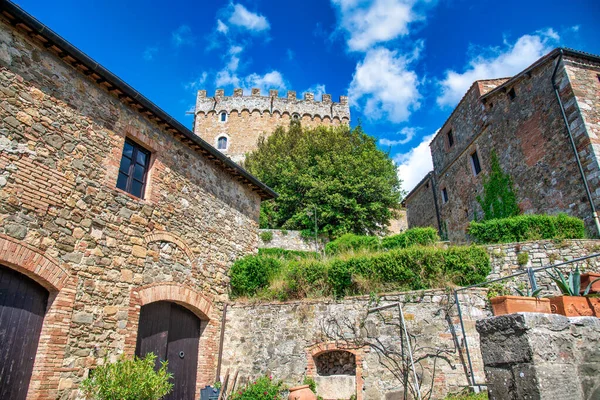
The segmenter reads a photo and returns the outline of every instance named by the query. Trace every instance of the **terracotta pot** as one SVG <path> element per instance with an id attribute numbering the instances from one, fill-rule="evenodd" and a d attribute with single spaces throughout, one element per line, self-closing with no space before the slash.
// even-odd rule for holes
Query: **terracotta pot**
<path id="1" fill-rule="evenodd" d="M 581 296 L 559 296 L 557 297 L 550 298 L 552 314 L 553 313 L 564 315 L 568 317 L 583 316 L 593 316 L 593 312 L 588 301 L 588 298 Z"/>
<path id="2" fill-rule="evenodd" d="M 588 302 L 593 312 L 596 317 L 600 318 L 600 297 L 588 297 Z"/>
<path id="3" fill-rule="evenodd" d="M 518 312 L 528 312 L 547 313 L 551 313 L 550 303 L 550 299 L 518 296 L 498 296 L 500 297 L 495 297 L 490 300 L 492 305 L 493 312 L 495 316 L 510 314 Z"/>
<path id="4" fill-rule="evenodd" d="M 290 389 L 290 393 L 287 400 L 316 400 L 317 398 L 315 394 L 310 390 L 309 385 L 303 385 L 301 386 L 294 387 Z"/>
<path id="5" fill-rule="evenodd" d="M 600 278 L 600 273 L 583 273 L 585 274 L 581 274 L 580 281 L 580 288 L 581 286 L 580 293 L 582 294 L 590 283 L 591 282 L 599 278 Z M 600 281 L 598 281 L 593 283 L 589 293 L 600 293 Z"/>

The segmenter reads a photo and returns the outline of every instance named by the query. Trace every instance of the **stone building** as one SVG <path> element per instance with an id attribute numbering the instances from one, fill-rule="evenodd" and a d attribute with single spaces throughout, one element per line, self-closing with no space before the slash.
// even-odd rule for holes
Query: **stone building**
<path id="1" fill-rule="evenodd" d="M 482 180 L 489 170 L 492 151 L 497 154 L 502 169 L 512 177 L 522 213 L 565 213 L 584 219 L 590 235 L 598 236 L 592 208 L 600 205 L 600 57 L 577 51 L 559 48 L 551 52 L 520 73 L 510 78 L 477 81 L 473 84 L 430 144 L 434 170 L 406 198 L 409 226 L 439 226 L 442 235 L 459 242 L 467 240 L 466 230 L 470 221 L 483 215 L 476 198 L 483 191 Z"/>
<path id="2" fill-rule="evenodd" d="M 225 96 L 222 89 L 217 90 L 214 97 L 207 97 L 206 90 L 198 91 L 195 113 L 194 132 L 208 142 L 238 163 L 244 160 L 245 154 L 255 149 L 260 136 L 270 134 L 279 126 L 288 126 L 291 119 L 298 119 L 303 126 L 314 127 L 321 125 L 330 126 L 337 126 L 341 124 L 349 124 L 350 114 L 347 96 L 339 96 L 339 102 L 332 102 L 330 94 L 323 94 L 321 101 L 315 101 L 313 93 L 305 93 L 303 100 L 297 100 L 295 91 L 288 91 L 286 98 L 279 98 L 277 90 L 269 90 L 269 96 L 261 96 L 260 89 L 255 88 L 251 89 L 251 96 L 243 96 L 243 89 L 234 89 L 233 96 Z"/>
<path id="3" fill-rule="evenodd" d="M 257 250 L 260 201 L 275 197 L 275 193 L 228 158 L 170 117 L 146 98 L 11 2 L 1 1 L 0 13 L 0 399 L 62 399 L 82 397 L 77 387 L 95 366 L 124 354 L 154 352 L 168 361 L 175 376 L 175 390 L 170 399 L 196 399 L 203 384 L 215 382 L 223 300 L 227 299 L 228 269 L 234 259 Z"/>

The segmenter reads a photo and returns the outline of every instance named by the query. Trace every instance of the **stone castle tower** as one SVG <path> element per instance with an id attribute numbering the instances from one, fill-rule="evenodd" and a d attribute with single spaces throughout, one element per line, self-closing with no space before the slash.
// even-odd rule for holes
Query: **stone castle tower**
<path id="1" fill-rule="evenodd" d="M 245 154 L 255 149 L 260 135 L 270 135 L 278 126 L 288 126 L 291 119 L 299 119 L 302 125 L 308 127 L 315 127 L 320 125 L 333 126 L 350 123 L 350 113 L 347 96 L 340 96 L 339 102 L 332 102 L 330 94 L 323 94 L 322 101 L 315 101 L 313 93 L 305 93 L 304 99 L 297 99 L 295 91 L 288 91 L 286 98 L 279 98 L 277 90 L 270 90 L 268 96 L 261 96 L 260 89 L 252 88 L 250 96 L 244 96 L 242 89 L 234 89 L 233 96 L 225 96 L 222 89 L 216 90 L 214 97 L 208 97 L 205 90 L 198 91 L 195 111 L 194 132 L 206 141 L 227 155 L 234 161 L 239 163 L 244 160 Z"/>

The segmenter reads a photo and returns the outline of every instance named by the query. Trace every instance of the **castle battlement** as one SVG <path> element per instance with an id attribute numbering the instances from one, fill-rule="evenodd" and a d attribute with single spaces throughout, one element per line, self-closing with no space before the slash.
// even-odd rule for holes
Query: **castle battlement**
<path id="1" fill-rule="evenodd" d="M 217 89 L 213 97 L 207 97 L 206 89 L 198 91 L 195 111 L 196 115 L 214 113 L 218 114 L 224 111 L 228 113 L 247 111 L 251 113 L 258 112 L 262 115 L 266 113 L 271 115 L 276 114 L 282 115 L 287 114 L 300 117 L 308 116 L 313 120 L 316 116 L 322 120 L 328 117 L 332 120 L 336 119 L 346 123 L 350 121 L 350 113 L 347 96 L 339 96 L 339 102 L 332 102 L 330 94 L 322 94 L 322 101 L 314 101 L 314 93 L 305 93 L 303 99 L 297 99 L 295 91 L 287 91 L 287 97 L 279 97 L 277 90 L 270 90 L 268 96 L 262 96 L 259 88 L 253 88 L 249 96 L 244 96 L 242 88 L 235 88 L 232 96 L 225 96 L 223 89 Z"/>

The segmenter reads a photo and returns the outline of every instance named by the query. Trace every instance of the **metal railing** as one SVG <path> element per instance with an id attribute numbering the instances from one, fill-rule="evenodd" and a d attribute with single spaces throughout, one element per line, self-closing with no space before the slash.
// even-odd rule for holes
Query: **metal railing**
<path id="1" fill-rule="evenodd" d="M 600 253 L 593 254 L 551 265 L 534 268 L 529 267 L 522 271 L 503 277 L 492 279 L 481 283 L 459 288 L 454 290 L 454 297 L 457 308 L 464 343 L 465 351 L 467 356 L 470 379 L 471 386 L 476 387 L 486 386 L 486 384 L 476 383 L 472 362 L 469 350 L 468 341 L 464 325 L 458 293 L 470 289 L 478 287 L 484 287 L 492 283 L 513 279 L 518 276 L 527 275 L 529 284 L 531 289 L 537 287 L 535 276 L 536 272 L 544 271 L 553 268 L 562 268 L 570 266 L 575 263 L 599 257 Z"/>

